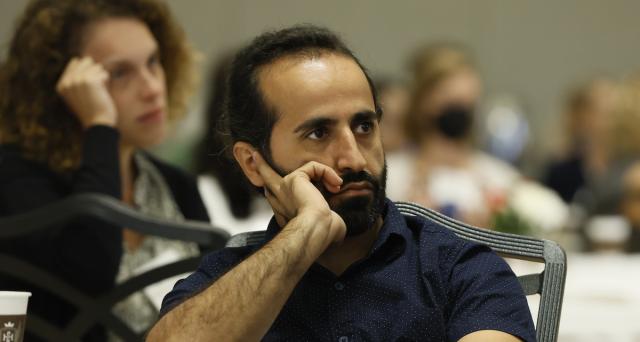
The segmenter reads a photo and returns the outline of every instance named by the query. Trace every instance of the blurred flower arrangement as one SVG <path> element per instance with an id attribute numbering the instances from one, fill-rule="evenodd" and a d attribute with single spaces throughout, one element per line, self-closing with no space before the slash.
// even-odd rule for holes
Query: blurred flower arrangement
<path id="1" fill-rule="evenodd" d="M 543 236 L 566 227 L 569 220 L 569 208 L 556 193 L 534 182 L 526 180 L 522 180 L 515 183 L 502 206 L 493 206 L 493 228 L 498 231 L 515 234 L 526 235 Z"/>

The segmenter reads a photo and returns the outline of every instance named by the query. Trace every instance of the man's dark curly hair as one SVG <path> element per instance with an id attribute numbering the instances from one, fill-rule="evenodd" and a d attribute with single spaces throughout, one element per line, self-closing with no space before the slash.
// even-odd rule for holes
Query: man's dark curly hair
<path id="1" fill-rule="evenodd" d="M 242 141 L 249 143 L 261 151 L 267 160 L 271 160 L 269 145 L 272 129 L 278 118 L 277 113 L 266 104 L 260 90 L 258 76 L 260 69 L 283 57 L 298 56 L 302 58 L 312 58 L 327 54 L 337 54 L 346 56 L 354 60 L 362 70 L 369 84 L 377 113 L 380 117 L 382 112 L 379 106 L 375 87 L 367 71 L 351 51 L 336 34 L 325 28 L 309 25 L 299 25 L 288 28 L 265 33 L 257 37 L 247 46 L 238 52 L 232 64 L 229 77 L 227 113 L 227 124 L 231 139 L 231 143 Z"/>

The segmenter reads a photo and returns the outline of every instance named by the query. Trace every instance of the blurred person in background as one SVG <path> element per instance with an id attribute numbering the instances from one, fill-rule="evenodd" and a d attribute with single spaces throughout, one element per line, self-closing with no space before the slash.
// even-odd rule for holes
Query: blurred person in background
<path id="1" fill-rule="evenodd" d="M 573 89 L 568 96 L 564 113 L 564 140 L 560 157 L 550 163 L 545 172 L 544 183 L 550 188 L 554 190 L 568 203 L 572 202 L 576 193 L 592 179 L 597 179 L 601 177 L 607 172 L 609 160 L 607 153 L 607 120 L 610 120 L 615 107 L 616 95 L 616 86 L 612 81 L 605 79 L 594 79 Z"/>
<path id="2" fill-rule="evenodd" d="M 6 58 L 0 68 L 0 215 L 12 215 L 25 212 L 74 194 L 97 193 L 113 197 L 151 216 L 176 221 L 187 219 L 209 221 L 193 178 L 145 153 L 144 149 L 162 142 L 172 122 L 182 116 L 193 82 L 192 60 L 193 52 L 165 3 L 153 0 L 72 0 L 42 1 L 34 0 L 28 4 L 14 31 Z M 171 253 L 175 257 L 187 257 L 199 253 L 195 244 L 156 238 L 88 219 L 84 219 L 65 226 L 51 227 L 22 238 L 0 242 L 0 252 L 14 255 L 55 275 L 89 296 L 99 296 L 134 275 L 136 271 L 161 254 Z M 73 316 L 73 309 L 35 285 L 4 278 L 0 282 L 1 289 L 32 291 L 28 310 L 63 328 Z M 157 309 L 145 293 L 139 292 L 115 306 L 114 311 L 137 332 L 143 331 L 157 318 Z M 105 331 L 94 329 L 84 339 L 90 341 L 107 339 Z"/>
<path id="3" fill-rule="evenodd" d="M 267 225 L 273 214 L 271 209 L 264 197 L 247 182 L 236 162 L 232 160 L 227 149 L 229 136 L 225 135 L 223 125 L 228 72 L 233 57 L 233 53 L 222 54 L 214 65 L 210 78 L 209 102 L 207 106 L 205 127 L 208 127 L 207 133 L 200 143 L 196 157 L 196 170 L 198 174 L 198 186 L 213 225 L 226 230 L 232 235 L 247 231 L 258 230 Z"/>
<path id="4" fill-rule="evenodd" d="M 387 155 L 404 150 L 407 146 L 406 130 L 404 126 L 406 122 L 406 115 L 408 110 L 409 98 L 409 90 L 405 83 L 399 80 L 391 78 L 382 78 L 375 81 L 381 106 L 383 110 L 384 114 L 380 125 L 382 133 L 383 146 Z"/>
<path id="5" fill-rule="evenodd" d="M 389 197 L 395 200 L 406 200 L 415 202 L 437 210 L 449 216 L 480 227 L 495 227 L 501 214 L 518 212 L 518 220 L 505 220 L 506 228 L 515 228 L 515 222 L 523 219 L 533 225 L 543 228 L 556 229 L 566 221 L 566 208 L 560 199 L 551 192 L 531 182 L 525 181 L 517 170 L 508 164 L 477 149 L 474 145 L 474 124 L 477 120 L 479 103 L 482 92 L 482 84 L 476 68 L 462 47 L 443 43 L 428 46 L 417 51 L 410 65 L 410 70 L 413 77 L 412 93 L 406 127 L 412 150 L 405 154 L 389 157 Z M 528 233 L 527 229 L 512 232 Z M 528 225 L 520 225 L 526 229 Z"/>
<path id="6" fill-rule="evenodd" d="M 625 172 L 623 178 L 623 191 L 622 198 L 620 202 L 620 213 L 627 219 L 630 228 L 627 240 L 625 244 L 625 251 L 632 253 L 640 253 L 640 161 L 635 161 Z"/>
<path id="7" fill-rule="evenodd" d="M 638 230 L 640 226 L 640 209 L 638 197 L 640 190 L 640 74 L 628 78 L 622 82 L 616 94 L 616 101 L 610 116 L 605 125 L 606 148 L 605 152 L 608 162 L 606 172 L 600 177 L 590 182 L 587 187 L 576 196 L 577 204 L 582 206 L 589 216 L 584 225 L 587 250 L 599 250 L 603 240 L 607 242 L 615 240 L 620 250 L 625 249 L 629 251 L 639 251 L 638 240 Z M 613 225 L 600 218 L 618 214 L 626 222 Z"/>

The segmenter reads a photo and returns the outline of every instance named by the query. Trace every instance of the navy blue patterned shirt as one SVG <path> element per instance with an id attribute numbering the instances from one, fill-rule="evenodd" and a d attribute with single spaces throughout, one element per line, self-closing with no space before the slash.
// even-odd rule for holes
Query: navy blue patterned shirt
<path id="1" fill-rule="evenodd" d="M 369 256 L 353 264 L 342 275 L 337 276 L 318 264 L 314 264 L 302 278 L 263 340 L 268 341 L 456 341 L 468 334 L 480 330 L 500 330 L 526 341 L 535 341 L 535 331 L 524 293 L 515 276 L 505 261 L 485 246 L 460 239 L 448 229 L 435 222 L 422 218 L 402 215 L 391 201 L 387 200 L 383 226 Z M 206 287 L 256 250 L 259 246 L 236 248 L 225 248 L 205 256 L 197 271 L 185 279 L 179 281 L 163 301 L 162 314 Z M 267 240 L 273 237 L 280 229 L 273 218 L 267 230 Z"/>

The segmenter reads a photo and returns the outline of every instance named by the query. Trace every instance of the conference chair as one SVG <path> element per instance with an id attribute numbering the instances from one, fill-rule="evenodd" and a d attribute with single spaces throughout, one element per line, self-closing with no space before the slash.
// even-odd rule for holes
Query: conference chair
<path id="1" fill-rule="evenodd" d="M 403 215 L 412 216 L 419 216 L 436 222 L 452 230 L 455 234 L 464 239 L 484 244 L 492 248 L 495 252 L 503 257 L 525 260 L 544 264 L 543 272 L 519 276 L 518 279 L 526 295 L 540 295 L 540 301 L 536 326 L 536 333 L 538 342 L 557 342 L 560 318 L 566 274 L 566 255 L 564 251 L 556 242 L 525 236 L 503 233 L 479 228 L 457 221 L 430 209 L 425 208 L 413 203 L 403 202 L 395 202 L 396 206 Z M 235 235 L 227 242 L 226 247 L 238 247 L 259 244 L 264 240 L 265 231 L 254 231 Z"/>
<path id="2" fill-rule="evenodd" d="M 130 295 L 162 280 L 178 275 L 195 271 L 200 261 L 201 255 L 167 264 L 147 271 L 119 284 L 109 292 L 96 298 L 83 293 L 55 275 L 13 256 L 0 253 L 0 277 L 10 277 L 41 288 L 44 283 L 47 291 L 75 307 L 77 311 L 76 315 L 66 327 L 60 328 L 34 314 L 28 313 L 26 328 L 28 332 L 45 340 L 58 341 L 80 341 L 83 335 L 96 325 L 101 326 L 125 341 L 142 341 L 145 334 L 138 334 L 112 313 L 113 306 Z M 228 233 L 205 223 L 192 221 L 172 222 L 156 219 L 140 213 L 111 197 L 98 194 L 81 194 L 72 196 L 25 213 L 7 217 L 0 217 L 0 240 L 25 236 L 31 233 L 76 220 L 80 218 L 89 218 L 120 227 L 126 227 L 143 234 L 197 243 L 203 251 L 222 248 L 229 237 Z"/>

